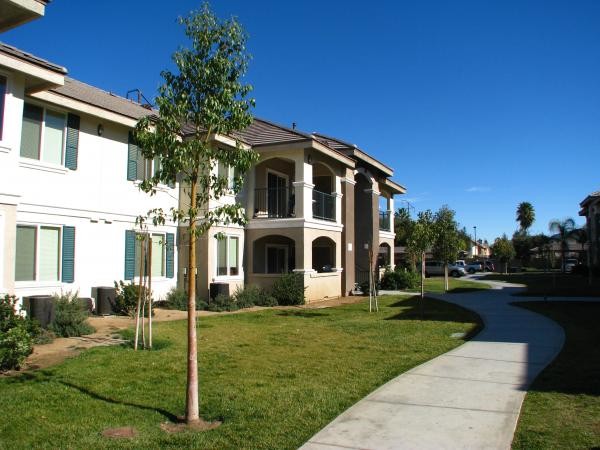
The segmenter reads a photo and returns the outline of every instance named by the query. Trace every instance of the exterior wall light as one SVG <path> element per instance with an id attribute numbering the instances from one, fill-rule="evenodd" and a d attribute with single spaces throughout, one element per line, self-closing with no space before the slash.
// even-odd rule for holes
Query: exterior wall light
<path id="1" fill-rule="evenodd" d="M 104 128 L 102 124 L 99 124 L 97 128 L 97 132 L 98 136 L 102 136 L 104 132 Z"/>

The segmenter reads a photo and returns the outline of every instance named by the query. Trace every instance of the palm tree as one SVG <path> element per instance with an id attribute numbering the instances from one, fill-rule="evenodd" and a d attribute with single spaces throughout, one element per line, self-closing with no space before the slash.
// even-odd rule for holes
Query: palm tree
<path id="1" fill-rule="evenodd" d="M 520 231 L 526 234 L 528 229 L 529 229 L 535 220 L 535 212 L 533 207 L 531 203 L 527 202 L 521 202 L 518 206 L 516 212 L 516 219 L 520 227 Z"/>
<path id="2" fill-rule="evenodd" d="M 549 231 L 558 235 L 554 238 L 559 241 L 561 246 L 561 271 L 564 272 L 565 270 L 565 254 L 568 249 L 568 239 L 574 235 L 575 229 L 575 220 L 571 218 L 567 218 L 562 221 L 555 219 L 549 222 Z"/>

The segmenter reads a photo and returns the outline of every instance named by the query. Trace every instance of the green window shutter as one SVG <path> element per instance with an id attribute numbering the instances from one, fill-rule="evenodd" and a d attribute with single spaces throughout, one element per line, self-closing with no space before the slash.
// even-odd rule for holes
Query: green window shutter
<path id="1" fill-rule="evenodd" d="M 138 154 L 139 150 L 133 136 L 133 132 L 130 131 L 128 139 L 128 151 L 127 174 L 127 180 L 133 181 L 137 179 L 137 170 L 138 172 L 137 164 Z"/>
<path id="2" fill-rule="evenodd" d="M 75 170 L 77 169 L 78 157 L 79 132 L 80 128 L 80 117 L 77 115 L 68 113 L 67 122 L 67 133 L 66 137 L 65 160 L 65 165 L 68 169 Z"/>
<path id="3" fill-rule="evenodd" d="M 174 278 L 174 251 L 175 241 L 173 233 L 166 233 L 166 278 Z"/>
<path id="4" fill-rule="evenodd" d="M 62 282 L 67 283 L 73 283 L 74 279 L 75 234 L 75 227 L 69 226 L 63 226 L 62 239 Z"/>
<path id="5" fill-rule="evenodd" d="M 135 250 L 136 236 L 135 231 L 131 230 L 126 230 L 125 235 L 125 263 L 124 280 L 133 280 L 135 273 Z"/>

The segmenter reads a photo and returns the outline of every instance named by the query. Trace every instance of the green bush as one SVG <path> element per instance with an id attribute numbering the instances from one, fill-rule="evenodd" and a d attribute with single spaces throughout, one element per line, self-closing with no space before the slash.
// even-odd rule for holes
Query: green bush
<path id="1" fill-rule="evenodd" d="M 96 330 L 87 323 L 88 313 L 84 306 L 77 298 L 77 293 L 73 294 L 69 293 L 53 297 L 54 307 L 54 318 L 49 327 L 57 336 L 64 337 L 70 337 L 86 335 L 92 333 Z"/>
<path id="2" fill-rule="evenodd" d="M 27 356 L 31 354 L 33 350 L 33 340 L 24 324 L 20 324 L 4 332 L 0 332 L 0 370 L 19 370 Z"/>
<path id="3" fill-rule="evenodd" d="M 233 296 L 237 304 L 238 308 L 246 308 L 254 306 L 276 306 L 277 302 L 275 298 L 267 292 L 256 286 L 248 285 L 244 287 L 238 287 Z"/>
<path id="4" fill-rule="evenodd" d="M 210 311 L 216 312 L 229 311 L 234 311 L 239 309 L 237 303 L 233 297 L 227 296 L 223 294 L 218 294 L 213 300 L 209 302 L 206 309 Z"/>
<path id="5" fill-rule="evenodd" d="M 299 305 L 305 303 L 305 288 L 302 274 L 292 273 L 288 273 L 283 275 L 278 279 L 277 279 L 273 285 L 271 293 L 279 305 Z"/>
<path id="6" fill-rule="evenodd" d="M 154 303 L 155 307 L 163 307 L 167 309 L 178 310 L 183 311 L 187 311 L 188 307 L 188 296 L 186 292 L 182 289 L 172 288 L 167 294 L 165 301 L 157 302 Z M 207 303 L 203 300 L 199 298 L 196 298 L 196 310 L 202 310 L 206 309 Z"/>
<path id="7" fill-rule="evenodd" d="M 132 317 L 135 315 L 140 289 L 140 287 L 134 283 L 126 284 L 122 281 L 114 283 L 116 288 L 115 303 L 113 306 L 113 311 L 118 315 L 124 315 Z M 151 291 L 150 294 L 150 302 L 151 300 Z"/>
<path id="8" fill-rule="evenodd" d="M 8 370 L 19 369 L 28 355 L 32 353 L 33 349 L 34 336 L 35 337 L 43 334 L 38 323 L 22 316 L 17 312 L 16 307 L 17 300 L 16 296 L 6 295 L 0 298 L 0 370 Z"/>
<path id="9" fill-rule="evenodd" d="M 402 270 L 394 271 L 386 270 L 381 280 L 381 289 L 386 290 L 394 290 L 413 289 L 419 286 L 420 279 L 419 275 L 415 272 Z"/>

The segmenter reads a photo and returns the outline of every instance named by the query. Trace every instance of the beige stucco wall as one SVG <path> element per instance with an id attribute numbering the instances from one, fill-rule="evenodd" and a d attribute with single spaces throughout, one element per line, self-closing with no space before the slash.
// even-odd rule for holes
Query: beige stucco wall
<path id="1" fill-rule="evenodd" d="M 245 261 L 253 261 L 257 258 L 254 254 L 254 242 L 268 236 L 282 236 L 292 239 L 295 244 L 295 271 L 303 275 L 306 288 L 306 298 L 308 302 L 330 297 L 337 297 L 342 295 L 341 282 L 342 246 L 341 231 L 305 227 L 266 229 L 250 229 L 246 231 Z M 321 237 L 327 237 L 335 243 L 335 265 L 338 271 L 324 274 L 318 274 L 312 270 L 312 249 L 313 241 Z M 279 276 L 275 274 L 256 273 L 252 264 L 247 264 L 246 283 L 270 289 Z M 280 242 L 279 238 L 274 238 L 273 242 Z"/>

